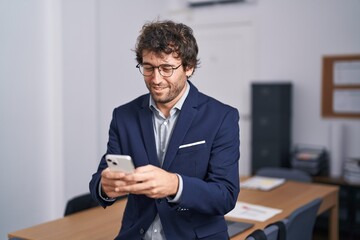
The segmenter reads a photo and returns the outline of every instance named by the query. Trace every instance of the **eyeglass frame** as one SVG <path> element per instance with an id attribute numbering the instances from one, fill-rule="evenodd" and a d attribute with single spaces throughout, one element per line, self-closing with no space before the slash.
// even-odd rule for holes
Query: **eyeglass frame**
<path id="1" fill-rule="evenodd" d="M 157 68 L 160 75 L 164 77 L 171 77 L 173 75 L 174 71 L 178 69 L 179 67 L 183 65 L 182 63 L 176 67 L 174 67 L 170 65 L 166 64 L 162 64 L 157 66 L 153 66 L 150 64 L 145 64 L 150 66 L 152 67 L 152 71 L 150 75 L 146 75 L 141 71 L 141 67 L 143 67 L 143 64 L 142 63 L 138 63 L 136 66 L 136 68 L 138 68 L 140 73 L 144 76 L 147 77 L 152 76 L 154 74 L 155 68 Z M 164 76 L 162 73 L 160 68 L 163 66 L 166 66 L 171 67 L 172 71 L 172 73 L 168 76 Z"/>

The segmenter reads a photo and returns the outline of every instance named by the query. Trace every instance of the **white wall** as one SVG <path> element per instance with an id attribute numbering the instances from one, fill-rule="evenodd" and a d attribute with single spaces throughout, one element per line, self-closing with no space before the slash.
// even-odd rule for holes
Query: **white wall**
<path id="1" fill-rule="evenodd" d="M 96 167 L 96 161 L 99 157 L 98 140 L 98 90 L 98 51 L 97 47 L 98 39 L 98 1 L 94 0 L 63 0 L 62 4 L 63 58 L 63 145 L 64 179 L 64 197 L 66 200 L 80 194 L 88 192 L 88 183 L 92 173 Z"/>
<path id="2" fill-rule="evenodd" d="M 245 73 L 248 83 L 254 79 L 267 80 L 292 80 L 294 84 L 293 127 L 293 143 L 306 143 L 323 145 L 337 152 L 337 156 L 359 155 L 360 129 L 359 120 L 321 119 L 320 101 L 321 97 L 321 56 L 332 54 L 360 53 L 360 2 L 356 0 L 316 0 L 288 1 L 284 0 L 262 1 L 192 10 L 186 9 L 184 0 L 154 1 L 149 5 L 147 0 L 125 2 L 113 0 L 32 0 L 0 1 L 0 170 L 0 186 L 2 191 L 0 199 L 0 238 L 5 238 L 6 233 L 62 216 L 66 199 L 76 194 L 87 191 L 89 180 L 106 146 L 106 137 L 112 109 L 146 91 L 140 76 L 136 71 L 133 49 L 140 26 L 146 21 L 168 16 L 194 25 L 196 31 L 201 24 L 221 22 L 235 22 L 237 26 L 244 24 L 251 27 L 240 28 L 242 34 L 246 34 L 244 43 L 252 49 L 245 51 L 250 63 L 242 63 L 242 66 L 256 66 Z M 218 79 L 203 79 L 199 69 L 193 80 L 205 92 L 214 93 L 218 98 L 233 101 L 245 118 L 242 126 L 244 150 L 242 154 L 241 165 L 242 173 L 246 174 L 249 167 L 249 156 L 246 152 L 249 135 L 249 97 L 246 84 L 233 82 L 230 97 L 217 89 Z M 334 136 L 342 136 L 346 144 L 342 149 L 338 149 Z M 236 81 L 232 72 L 224 71 L 224 80 Z M 244 57 L 224 53 L 231 63 Z M 208 43 L 201 32 L 199 42 Z M 213 54 L 204 54 L 204 61 Z"/>
<path id="3" fill-rule="evenodd" d="M 62 196 L 63 189 L 62 166 L 61 120 L 56 120 L 61 114 L 61 89 L 56 89 L 61 83 L 57 77 L 61 72 L 61 57 L 59 43 L 59 27 L 60 11 L 57 1 L 50 1 L 38 0 L 36 1 L 0 1 L 0 109 L 1 113 L 0 122 L 1 133 L 0 138 L 0 187 L 1 191 L 0 204 L 0 238 L 5 240 L 7 232 L 22 228 L 51 219 L 58 215 L 59 209 L 59 200 Z"/>

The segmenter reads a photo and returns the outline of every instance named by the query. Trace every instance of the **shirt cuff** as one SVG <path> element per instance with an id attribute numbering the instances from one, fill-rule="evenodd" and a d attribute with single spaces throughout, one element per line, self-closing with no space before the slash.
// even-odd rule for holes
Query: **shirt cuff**
<path id="1" fill-rule="evenodd" d="M 183 182 L 182 177 L 178 174 L 176 174 L 178 178 L 179 182 L 178 190 L 174 198 L 167 197 L 168 202 L 172 203 L 176 203 L 179 202 L 180 198 L 182 194 L 183 188 Z"/>
<path id="2" fill-rule="evenodd" d="M 116 199 L 115 198 L 105 197 L 102 195 L 101 180 L 99 182 L 98 193 L 101 199 L 108 202 L 114 202 Z"/>

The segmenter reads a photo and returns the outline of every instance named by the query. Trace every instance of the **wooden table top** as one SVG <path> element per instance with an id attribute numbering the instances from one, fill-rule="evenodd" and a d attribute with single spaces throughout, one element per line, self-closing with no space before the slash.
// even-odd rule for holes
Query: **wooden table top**
<path id="1" fill-rule="evenodd" d="M 112 239 L 116 236 L 120 228 L 122 215 L 126 203 L 126 199 L 117 202 L 113 205 L 105 209 L 97 207 L 62 218 L 7 234 L 9 238 L 19 238 L 29 240 L 59 240 L 70 239 L 74 240 L 87 239 L 97 240 Z M 322 203 L 319 210 L 319 214 L 331 208 L 337 208 L 337 201 L 338 187 L 322 184 L 304 183 L 288 181 L 286 183 L 270 191 L 262 191 L 245 189 L 241 189 L 238 200 L 241 201 L 265 206 L 269 207 L 283 209 L 281 213 L 276 215 L 265 222 L 258 222 L 241 219 L 227 218 L 235 221 L 252 222 L 255 226 L 240 234 L 230 239 L 237 240 L 243 239 L 253 231 L 259 228 L 261 229 L 270 223 L 285 218 L 293 211 L 299 207 L 319 197 L 323 199 Z"/>

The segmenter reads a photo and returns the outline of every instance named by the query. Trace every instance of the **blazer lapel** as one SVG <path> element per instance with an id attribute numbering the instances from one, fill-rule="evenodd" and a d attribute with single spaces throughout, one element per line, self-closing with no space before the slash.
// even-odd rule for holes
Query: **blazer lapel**
<path id="1" fill-rule="evenodd" d="M 155 140 L 153 126 L 152 113 L 150 109 L 149 108 L 149 95 L 147 95 L 144 99 L 141 110 L 139 112 L 139 119 L 142 133 L 143 141 L 145 145 L 146 150 L 150 165 L 151 164 L 160 167 L 160 165 L 157 157 Z"/>
<path id="2" fill-rule="evenodd" d="M 163 169 L 167 170 L 170 166 L 175 157 L 179 147 L 183 142 L 183 140 L 191 125 L 193 120 L 197 113 L 197 108 L 196 110 L 198 100 L 197 95 L 198 97 L 198 91 L 195 86 L 193 86 L 189 81 L 190 85 L 190 92 L 183 105 L 176 124 L 173 131 L 168 147 L 163 164 Z"/>

